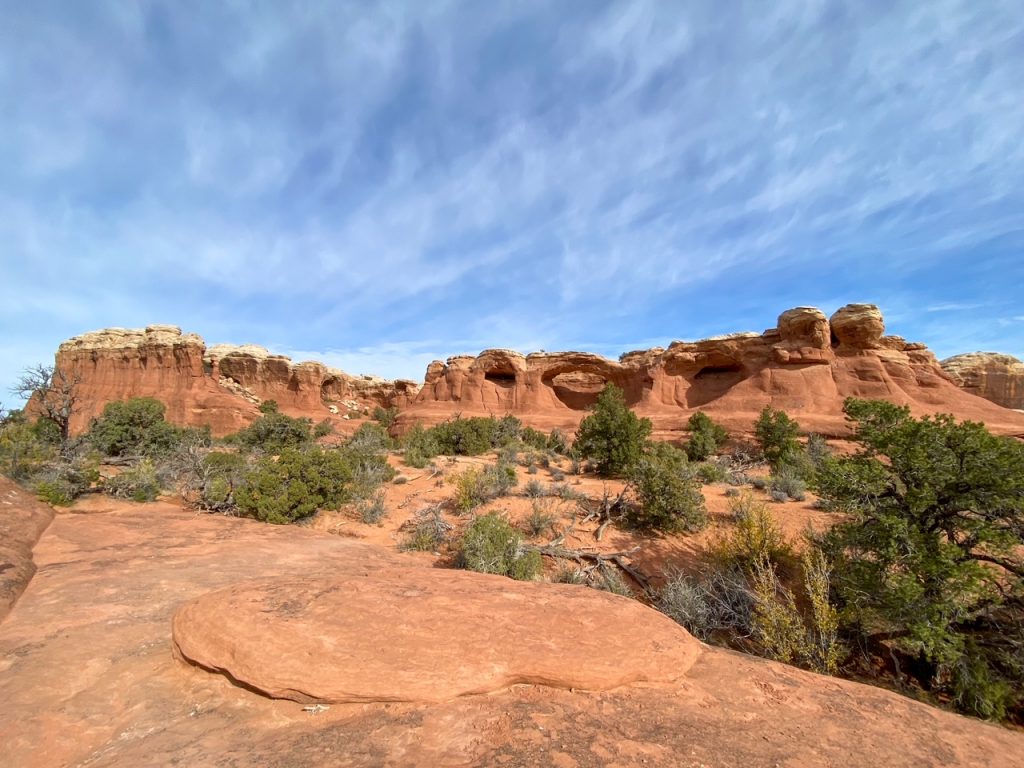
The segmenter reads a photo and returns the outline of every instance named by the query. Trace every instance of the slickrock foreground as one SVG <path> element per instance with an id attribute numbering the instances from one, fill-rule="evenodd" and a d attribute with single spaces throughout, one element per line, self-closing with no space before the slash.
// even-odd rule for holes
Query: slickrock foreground
<path id="1" fill-rule="evenodd" d="M 699 655 L 701 645 L 669 618 L 653 613 L 636 601 L 573 586 L 515 582 L 508 578 L 434 569 L 408 569 L 385 573 L 355 574 L 325 581 L 298 579 L 245 583 L 198 598 L 179 609 L 173 624 L 174 645 L 185 658 L 207 669 L 227 672 L 230 678 L 270 696 L 306 702 L 403 701 L 438 702 L 473 693 L 488 693 L 521 683 L 601 691 L 635 682 L 670 682 L 683 676 Z"/>
<path id="2" fill-rule="evenodd" d="M 0 627 L 0 767 L 127 766 L 630 766 L 1024 766 L 1024 735 L 915 703 L 899 695 L 708 647 L 693 661 L 695 642 L 652 610 L 578 587 L 524 585 L 471 574 L 450 574 L 427 566 L 431 558 L 397 554 L 334 535 L 189 512 L 167 503 L 140 505 L 95 497 L 54 519 L 33 550 L 38 571 Z M 379 616 L 368 617 L 362 653 L 376 640 L 381 660 L 398 655 L 397 640 L 438 663 L 428 680 L 443 686 L 442 676 L 464 664 L 482 669 L 479 642 L 488 619 L 494 631 L 484 658 L 509 666 L 552 637 L 549 662 L 562 655 L 566 669 L 609 668 L 609 656 L 619 656 L 623 672 L 642 663 L 630 656 L 629 643 L 658 641 L 656 668 L 677 657 L 679 677 L 670 682 L 636 683 L 594 693 L 536 684 L 453 698 L 439 692 L 434 703 L 336 703 L 314 714 L 295 701 L 271 699 L 178 658 L 172 640 L 172 622 L 184 606 L 222 606 L 225 595 L 272 606 L 265 628 L 283 632 L 276 639 L 228 610 L 219 620 L 254 634 L 238 642 L 274 649 L 283 657 L 337 641 L 332 657 L 309 658 L 304 673 L 313 679 L 344 653 L 351 636 L 331 634 L 341 625 L 355 632 L 377 596 Z M 558 605 L 564 600 L 590 611 L 599 604 L 605 617 L 597 638 Z M 351 616 L 330 617 L 319 593 L 339 586 L 337 610 L 350 601 Z M 402 612 L 394 589 L 401 584 L 417 607 Z M 464 647 L 458 641 L 471 609 L 478 617 Z M 0 505 L 0 518 L 20 517 L 26 507 Z M 532 617 L 533 624 L 508 633 L 516 617 Z M 288 647 L 286 637 L 304 638 L 297 649 Z M 14 487 L 0 479 L 0 499 Z M 281 597 L 257 584 L 278 584 Z M 524 606 L 517 595 L 542 596 Z M 268 655 L 263 661 L 271 672 L 277 662 Z M 464 592 L 472 605 L 456 606 Z M 575 631 L 578 643 L 564 645 Z"/>

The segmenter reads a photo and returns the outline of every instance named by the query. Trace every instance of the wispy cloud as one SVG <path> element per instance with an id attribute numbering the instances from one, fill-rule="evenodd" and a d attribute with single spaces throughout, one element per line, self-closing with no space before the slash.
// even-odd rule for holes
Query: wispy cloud
<path id="1" fill-rule="evenodd" d="M 154 3 L 21 4 L 6 10 L 0 36 L 0 327 L 26 344 L 24 365 L 51 354 L 54 340 L 100 326 L 176 322 L 209 338 L 325 352 L 357 371 L 419 377 L 425 357 L 469 350 L 460 345 L 622 348 L 632 339 L 695 337 L 707 332 L 769 326 L 787 304 L 875 300 L 888 312 L 891 330 L 941 346 L 987 344 L 1024 354 L 1024 331 L 1000 323 L 1024 279 L 1024 166 L 1021 38 L 1024 22 L 1016 3 L 948 0 L 927 4 L 750 3 L 725 16 L 717 3 L 605 2 L 566 6 L 531 2 L 327 3 L 180 6 Z"/>

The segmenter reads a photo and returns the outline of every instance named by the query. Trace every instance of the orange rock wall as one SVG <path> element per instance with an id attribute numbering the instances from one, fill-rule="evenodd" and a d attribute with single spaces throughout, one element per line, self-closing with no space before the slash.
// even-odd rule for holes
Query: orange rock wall
<path id="1" fill-rule="evenodd" d="M 361 415 L 376 405 L 389 406 L 400 403 L 416 388 L 408 382 L 393 382 L 367 377 L 354 377 L 318 363 L 292 363 L 287 357 L 271 355 L 259 347 L 212 347 L 209 351 L 201 338 L 172 326 L 151 326 L 143 330 L 108 329 L 76 337 L 60 345 L 55 363 L 70 376 L 78 377 L 76 410 L 71 425 L 72 433 L 81 433 L 108 402 L 136 397 L 153 397 L 166 404 L 168 421 L 184 425 L 209 425 L 215 435 L 225 435 L 247 425 L 259 415 L 258 405 L 265 400 L 276 399 L 282 411 L 290 415 L 343 422 L 346 416 Z"/>
<path id="2" fill-rule="evenodd" d="M 872 305 L 847 305 L 828 318 L 816 308 L 803 307 L 785 311 L 778 319 L 777 327 L 764 332 L 735 334 L 694 342 L 675 342 L 668 347 L 629 353 L 614 361 L 587 353 L 536 353 L 525 356 L 508 350 L 488 350 L 475 357 L 457 357 L 428 366 L 424 387 L 400 415 L 397 427 L 401 431 L 416 422 L 435 423 L 455 415 L 513 414 L 536 428 L 574 430 L 607 381 L 620 386 L 636 413 L 653 419 L 656 437 L 680 437 L 690 414 L 702 409 L 736 433 L 748 432 L 765 404 L 788 411 L 807 430 L 838 437 L 850 435 L 841 408 L 846 397 L 878 398 L 909 406 L 916 415 L 943 412 L 986 422 L 996 431 L 1024 435 L 1024 416 L 962 391 L 948 377 L 927 347 L 884 334 L 882 314 Z"/>

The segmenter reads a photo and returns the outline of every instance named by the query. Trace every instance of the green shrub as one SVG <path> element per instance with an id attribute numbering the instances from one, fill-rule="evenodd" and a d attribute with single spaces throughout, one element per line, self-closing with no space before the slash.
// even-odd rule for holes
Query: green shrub
<path id="1" fill-rule="evenodd" d="M 421 469 L 426 467 L 432 459 L 440 453 L 433 431 L 425 429 L 420 423 L 416 423 L 408 431 L 402 440 L 403 456 L 404 463 L 408 466 Z"/>
<path id="2" fill-rule="evenodd" d="M 492 449 L 492 438 L 495 428 L 495 420 L 491 418 L 474 417 L 465 419 L 457 418 L 441 423 L 432 428 L 439 453 L 443 455 L 464 455 L 471 456 L 483 454 Z"/>
<path id="3" fill-rule="evenodd" d="M 148 502 L 155 501 L 159 495 L 161 490 L 157 472 L 152 460 L 144 458 L 131 468 L 104 482 L 104 490 L 110 495 L 121 498 L 130 498 L 138 502 Z"/>
<path id="4" fill-rule="evenodd" d="M 462 567 L 479 572 L 502 575 L 521 580 L 530 580 L 536 577 L 542 568 L 541 555 L 533 550 L 523 552 L 521 536 L 506 520 L 492 513 L 475 518 L 467 528 L 462 540 L 458 564 Z"/>
<path id="5" fill-rule="evenodd" d="M 400 410 L 396 407 L 391 407 L 385 408 L 377 405 L 372 412 L 372 418 L 387 430 L 394 424 Z"/>
<path id="6" fill-rule="evenodd" d="M 694 469 L 697 478 L 704 484 L 710 484 L 722 482 L 726 482 L 728 478 L 728 474 L 725 468 L 717 462 L 711 461 L 707 461 L 694 465 Z"/>
<path id="7" fill-rule="evenodd" d="M 687 466 L 685 454 L 664 443 L 655 443 L 650 445 L 645 453 L 630 469 L 629 479 L 635 491 L 638 503 L 629 507 L 625 521 L 631 526 L 638 529 L 651 529 L 673 532 L 698 530 L 707 524 L 705 501 L 693 474 Z"/>
<path id="8" fill-rule="evenodd" d="M 41 435 L 35 425 L 42 424 L 47 426 L 43 429 L 56 428 L 51 422 L 40 420 L 33 424 L 22 418 L 20 412 L 16 415 L 9 415 L 0 426 L 0 471 L 18 482 L 26 482 L 36 475 L 48 464 L 57 460 L 58 454 L 57 447 L 60 441 L 59 429 L 56 433 L 58 441 L 52 442 L 45 433 Z"/>
<path id="9" fill-rule="evenodd" d="M 776 410 L 766 404 L 755 424 L 755 435 L 765 458 L 773 468 L 801 453 L 802 449 L 797 439 L 799 432 L 799 424 L 793 420 L 782 410 Z"/>
<path id="10" fill-rule="evenodd" d="M 34 489 L 39 499 L 53 506 L 69 506 L 73 501 L 76 495 L 73 487 L 65 478 L 53 478 L 53 479 L 37 481 Z"/>
<path id="11" fill-rule="evenodd" d="M 343 452 L 314 447 L 304 451 L 288 448 L 284 449 L 276 461 L 271 457 L 264 457 L 246 474 L 243 485 L 234 492 L 237 505 L 243 513 L 265 522 L 284 524 L 309 516 L 321 508 L 336 509 L 350 497 L 350 489 L 353 473 L 350 457 Z"/>
<path id="12" fill-rule="evenodd" d="M 333 427 L 331 421 L 325 418 L 325 419 L 319 422 L 314 428 L 312 434 L 313 439 L 318 440 L 333 434 Z"/>
<path id="13" fill-rule="evenodd" d="M 728 432 L 704 413 L 698 410 L 688 419 L 688 428 L 690 432 L 690 436 L 685 446 L 686 454 L 691 461 L 703 461 L 715 454 L 728 438 Z"/>
<path id="14" fill-rule="evenodd" d="M 652 429 L 651 420 L 638 418 L 626 404 L 622 390 L 609 382 L 601 392 L 591 414 L 582 421 L 576 435 L 574 449 L 581 456 L 593 460 L 598 473 L 604 476 L 622 476 L 642 457 L 646 441 Z"/>
<path id="15" fill-rule="evenodd" d="M 532 448 L 539 450 L 546 450 L 548 447 L 548 436 L 542 432 L 528 426 L 521 429 L 519 437 L 524 444 Z"/>
<path id="16" fill-rule="evenodd" d="M 231 436 L 228 440 L 247 448 L 257 448 L 267 453 L 276 454 L 288 449 L 302 448 L 310 444 L 312 439 L 311 431 L 312 423 L 310 419 L 290 417 L 277 411 L 275 402 L 275 411 L 266 411 L 250 425 Z M 261 407 L 265 406 L 275 401 L 265 401 Z"/>
<path id="17" fill-rule="evenodd" d="M 188 432 L 203 433 L 192 430 L 182 430 L 165 421 L 165 405 L 154 398 L 133 398 L 128 400 L 111 402 L 106 404 L 101 415 L 92 421 L 84 439 L 104 455 L 113 457 L 134 456 L 158 457 L 170 452 L 185 439 Z M 208 430 L 204 442 L 209 443 Z"/>
<path id="18" fill-rule="evenodd" d="M 879 635 L 892 638 L 888 646 L 919 659 L 915 672 L 922 684 L 950 696 L 964 710 L 986 717 L 1024 716 L 1024 668 L 1019 650 L 1024 646 L 1024 624 L 1019 606 L 1024 603 L 1024 443 L 990 434 L 982 424 L 956 421 L 950 414 L 914 419 L 908 409 L 891 403 L 848 399 L 844 408 L 861 450 L 852 456 L 826 458 L 816 476 L 817 490 L 830 506 L 846 513 L 821 540 L 835 567 L 834 589 L 843 607 L 844 627 L 870 648 Z"/>

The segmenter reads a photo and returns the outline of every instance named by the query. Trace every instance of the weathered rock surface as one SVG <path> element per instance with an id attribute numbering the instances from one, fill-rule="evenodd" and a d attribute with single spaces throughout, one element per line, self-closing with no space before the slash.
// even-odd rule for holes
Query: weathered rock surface
<path id="1" fill-rule="evenodd" d="M 52 508 L 38 501 L 18 485 L 4 477 L 0 477 L 0 622 L 5 617 L 22 593 L 37 570 L 32 555 L 33 547 L 52 520 L 54 515 Z"/>
<path id="2" fill-rule="evenodd" d="M 355 575 L 323 581 L 296 579 L 245 583 L 198 598 L 179 609 L 173 621 L 173 640 L 182 656 L 203 668 L 225 672 L 230 678 L 270 696 L 305 702 L 437 702 L 468 694 L 495 692 L 516 684 L 534 684 L 567 689 L 605 690 L 636 682 L 668 682 L 681 678 L 700 654 L 700 644 L 674 622 L 632 600 L 571 586 L 515 582 L 507 578 L 452 571 L 418 569 Z"/>
<path id="3" fill-rule="evenodd" d="M 533 684 L 433 703 L 337 704 L 314 715 L 292 701 L 269 699 L 175 658 L 171 641 L 172 619 L 183 605 L 238 583 L 264 579 L 295 585 L 298 612 L 314 589 L 348 579 L 398 577 L 417 588 L 434 583 L 440 572 L 413 555 L 398 555 L 348 539 L 297 528 L 183 511 L 165 502 L 145 505 L 93 498 L 88 506 L 59 514 L 35 546 L 38 572 L 0 628 L 0 765 L 27 768 L 190 765 L 280 768 L 298 766 L 672 766 L 1024 766 L 1024 735 L 934 709 L 885 691 L 707 647 L 676 682 L 635 684 L 593 693 Z M 477 605 L 495 624 L 495 644 L 506 644 L 499 630 L 525 609 L 493 589 L 494 578 L 463 575 L 486 582 L 495 599 Z M 610 619 L 597 629 L 606 640 L 660 631 L 661 616 L 640 608 L 627 627 Z M 418 653 L 459 628 L 443 626 L 443 617 L 420 628 Z M 574 616 L 552 612 L 536 632 L 559 637 Z M 406 620 L 395 604 L 383 603 L 377 626 Z M 538 592 L 576 589 L 590 598 L 586 587 L 533 585 Z M 689 649 L 693 641 L 677 630 L 674 640 Z M 380 637 L 380 654 L 388 654 L 391 635 Z M 308 660 L 310 676 L 321 660 Z M 468 648 L 463 661 L 477 663 Z M 0 518 L 15 512 L 0 506 Z"/>
<path id="4" fill-rule="evenodd" d="M 841 409 L 846 396 L 882 399 L 909 406 L 915 415 L 944 412 L 984 422 L 996 432 L 1024 435 L 1024 417 L 957 388 L 925 345 L 907 342 L 898 336 L 885 336 L 881 312 L 872 304 L 852 304 L 841 308 L 828 320 L 818 308 L 800 307 L 782 312 L 775 327 L 762 333 L 737 333 L 694 342 L 673 342 L 668 348 L 626 353 L 617 362 L 592 354 L 574 352 L 521 354 L 507 350 L 488 350 L 475 357 L 460 356 L 430 364 L 423 388 L 399 416 L 399 430 L 419 421 L 433 424 L 460 412 L 464 416 L 512 413 L 534 427 L 574 430 L 607 381 L 620 386 L 636 412 L 653 420 L 657 437 L 679 437 L 690 414 L 702 409 L 736 433 L 748 432 L 764 405 L 786 410 L 797 418 L 804 430 L 840 437 L 850 434 Z"/>
<path id="5" fill-rule="evenodd" d="M 72 422 L 72 433 L 84 430 L 107 402 L 142 396 L 155 397 L 167 405 L 167 418 L 174 423 L 199 426 L 209 424 L 216 436 L 236 431 L 258 416 L 257 406 L 264 400 L 275 399 L 284 413 L 321 420 L 339 418 L 380 405 L 386 407 L 401 403 L 417 389 L 413 382 L 392 382 L 373 377 L 353 376 L 316 362 L 297 363 L 254 345 L 240 346 L 216 345 L 207 349 L 204 340 L 196 334 L 184 334 L 176 326 L 158 325 L 141 330 L 112 328 L 82 335 L 61 343 L 55 362 L 70 375 L 80 377 L 78 407 Z"/>
<path id="6" fill-rule="evenodd" d="M 1024 362 L 1010 355 L 991 352 L 977 352 L 959 355 L 945 359 L 941 364 L 943 368 L 956 384 L 969 393 L 980 396 L 1006 408 L 1024 410 Z"/>

